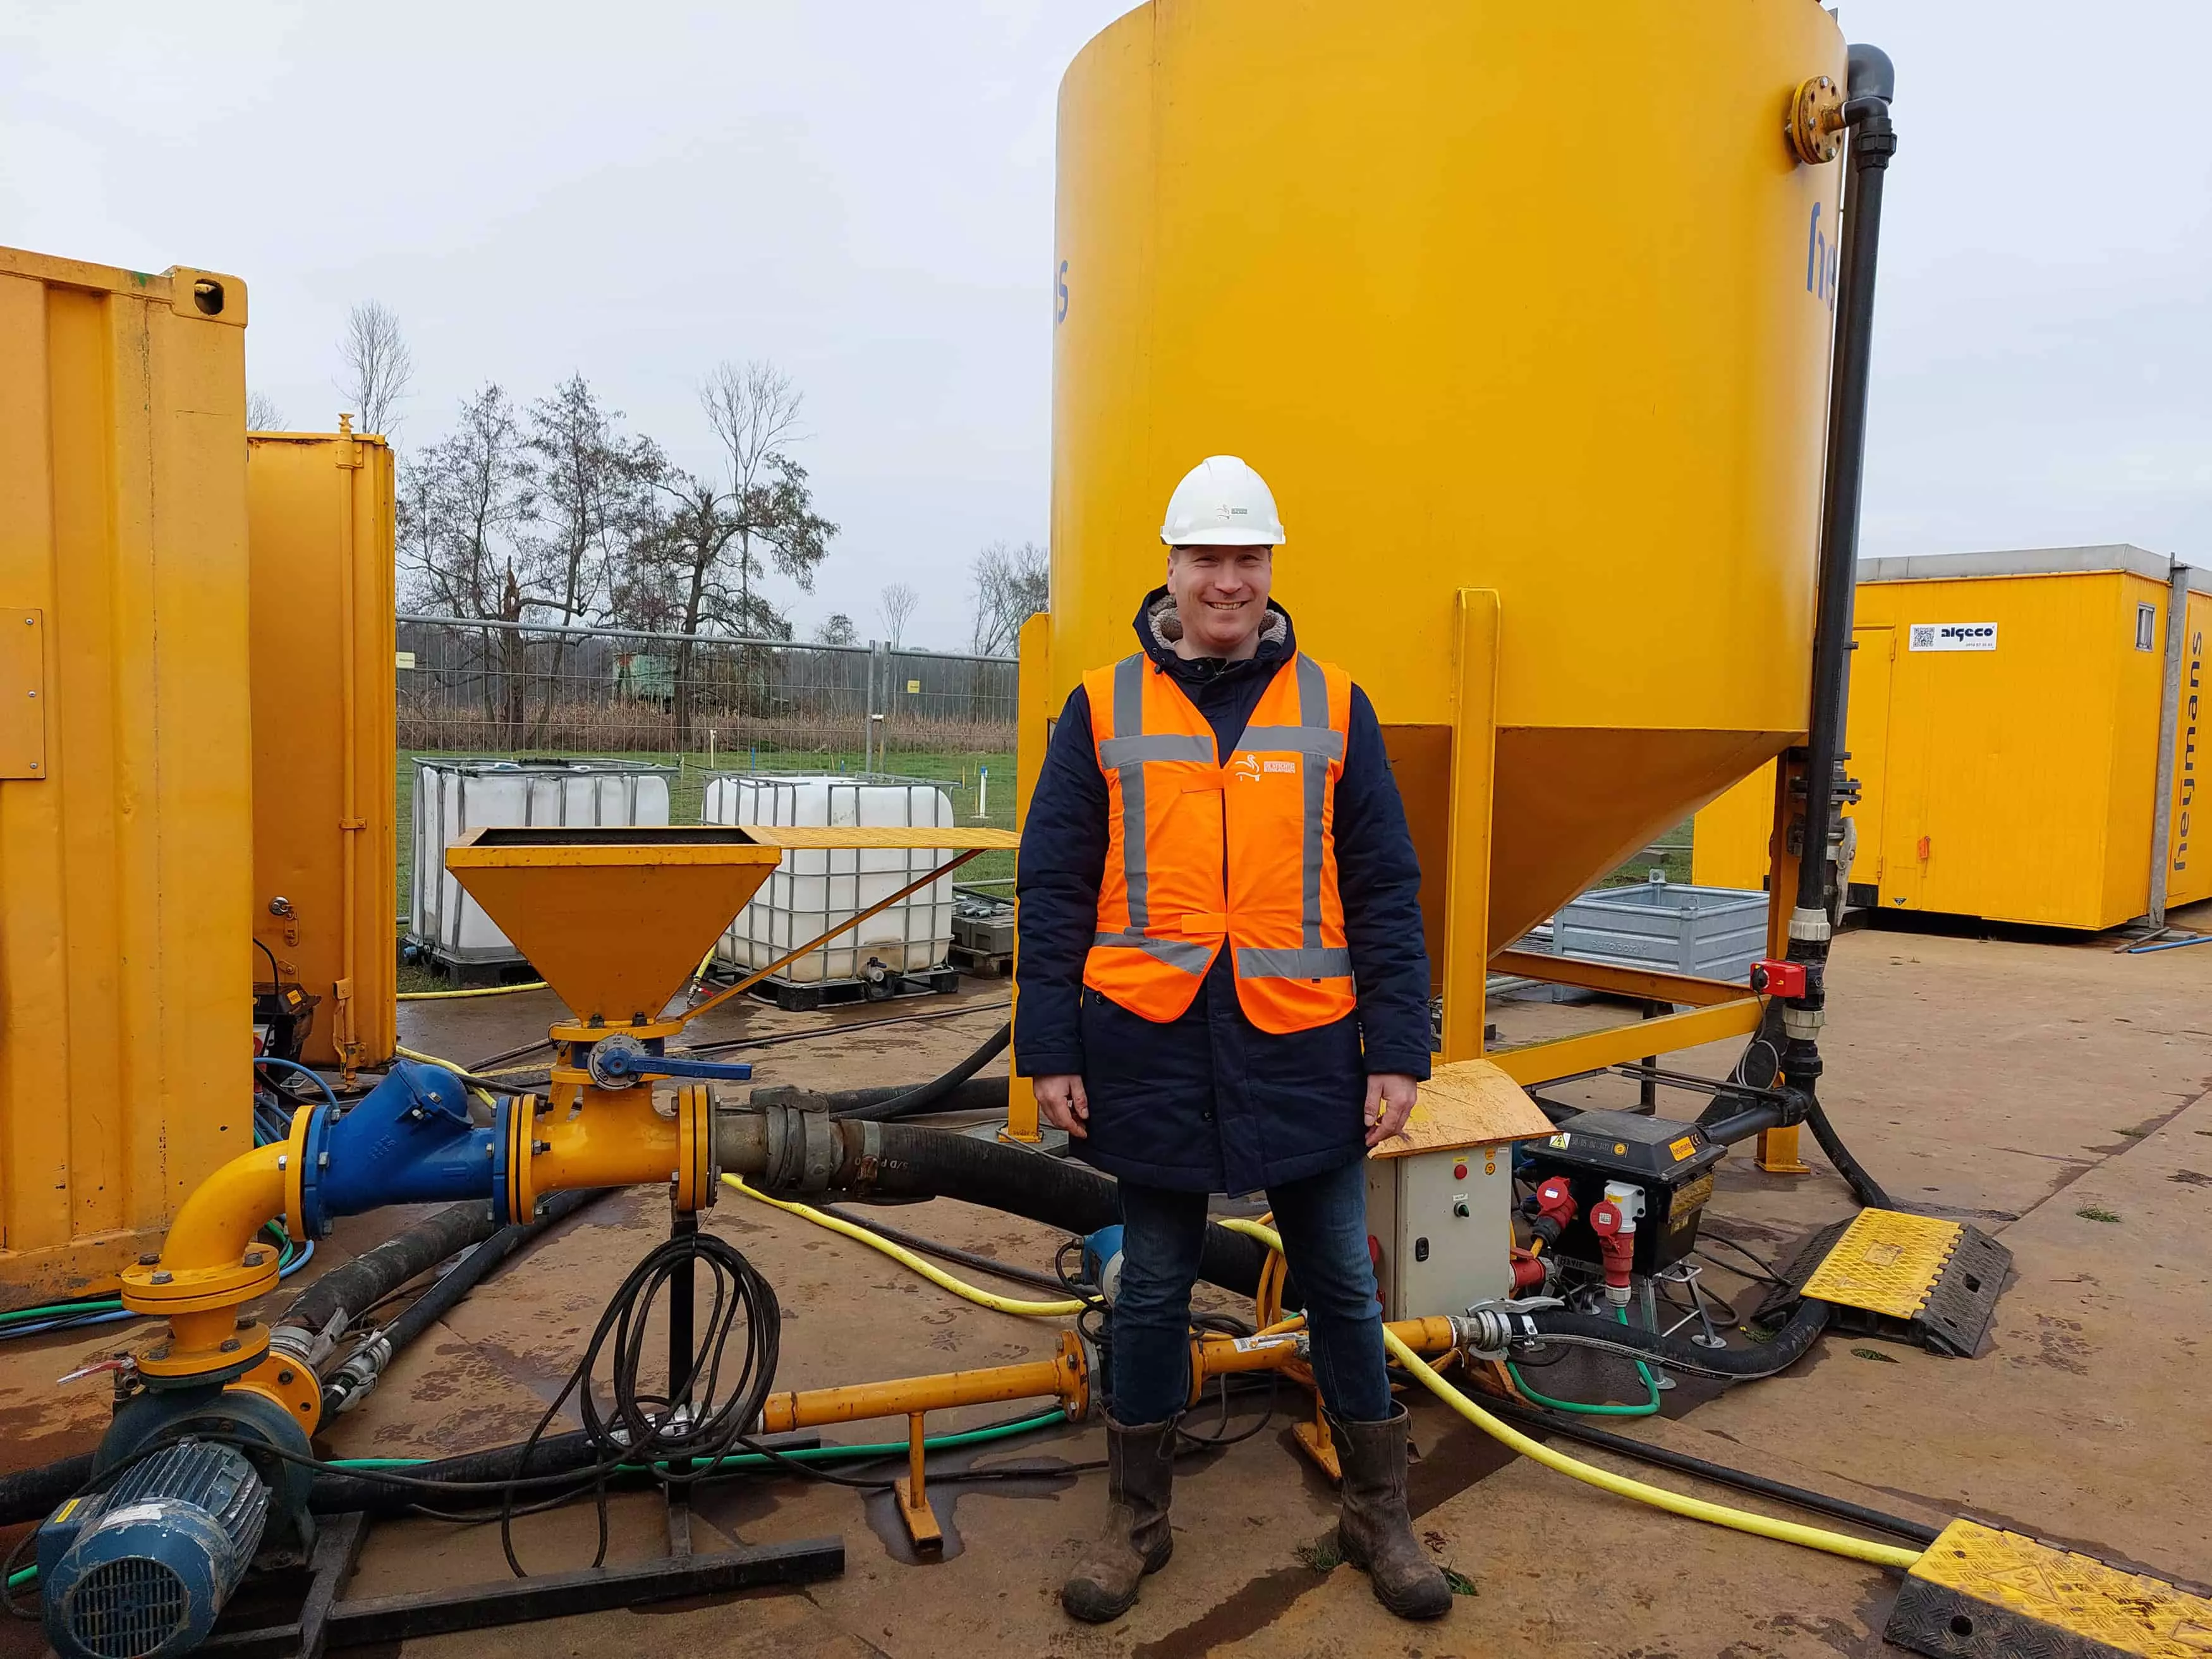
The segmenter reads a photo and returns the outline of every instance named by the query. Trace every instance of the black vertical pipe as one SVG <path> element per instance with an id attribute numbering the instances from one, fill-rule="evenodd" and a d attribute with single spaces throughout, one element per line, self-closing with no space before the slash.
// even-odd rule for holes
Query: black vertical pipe
<path id="1" fill-rule="evenodd" d="M 1789 958 L 1805 964 L 1806 989 L 1781 1010 L 1784 1037 L 1779 1064 L 1784 1085 L 1802 1103 L 1802 1120 L 1859 1201 L 1870 1207 L 1894 1207 L 1882 1187 L 1853 1157 L 1825 1114 L 1817 1092 L 1823 1066 L 1817 1039 L 1825 1021 L 1825 973 L 1832 929 L 1826 902 L 1828 830 L 1845 728 L 1875 294 L 1883 181 L 1896 142 L 1888 112 L 1893 92 L 1893 66 L 1878 47 L 1850 46 L 1845 105 L 1847 171 L 1837 330 L 1832 362 L 1803 833 L 1796 908 L 1790 922 Z"/>
<path id="2" fill-rule="evenodd" d="M 1864 456 L 1876 269 L 1884 178 L 1896 142 L 1888 112 L 1893 91 L 1893 67 L 1878 47 L 1850 46 L 1844 118 L 1850 125 L 1837 330 L 1833 352 L 1820 545 L 1803 842 L 1796 904 L 1799 911 L 1826 910 L 1826 835 L 1832 809 L 1834 775 L 1844 742 Z"/>

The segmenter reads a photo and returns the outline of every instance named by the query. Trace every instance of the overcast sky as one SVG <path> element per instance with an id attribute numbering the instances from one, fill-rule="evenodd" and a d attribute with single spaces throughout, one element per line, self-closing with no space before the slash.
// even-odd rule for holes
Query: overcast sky
<path id="1" fill-rule="evenodd" d="M 418 363 L 401 443 L 438 436 L 461 395 L 491 379 L 526 399 L 575 369 L 684 460 L 710 461 L 693 387 L 717 359 L 772 358 L 802 386 L 818 505 L 843 528 L 816 596 L 787 598 L 803 629 L 834 608 L 876 632 L 875 594 L 885 581 L 911 580 L 925 595 L 909 640 L 952 648 L 966 639 L 966 562 L 979 544 L 1046 535 L 1054 104 L 1060 72 L 1119 0 L 732 0 L 714 6 L 383 3 L 373 8 L 13 3 L 0 13 L 0 242 L 146 270 L 187 263 L 237 272 L 250 283 L 249 380 L 298 428 L 328 429 L 337 410 L 336 343 L 348 306 L 374 297 L 398 312 Z M 2212 8 L 2197 0 L 1855 0 L 1842 11 L 1847 33 L 1887 47 L 1899 64 L 1900 144 L 1886 215 L 1864 552 L 1886 554 L 2125 540 L 2212 563 L 2212 232 L 2201 69 L 2212 57 Z M 1693 111 L 1653 92 L 1655 120 Z"/>

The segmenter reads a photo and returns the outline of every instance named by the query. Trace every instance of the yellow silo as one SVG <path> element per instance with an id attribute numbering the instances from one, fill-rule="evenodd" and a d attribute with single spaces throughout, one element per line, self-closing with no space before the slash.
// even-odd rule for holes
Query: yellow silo
<path id="1" fill-rule="evenodd" d="M 1620 0 L 1600 8 L 1507 3 L 1370 7 L 1330 0 L 1157 0 L 1120 18 L 1077 56 L 1060 93 L 1050 612 L 1024 635 L 1024 797 L 1049 717 L 1085 669 L 1127 654 L 1137 598 L 1161 579 L 1160 512 L 1174 482 L 1203 455 L 1237 453 L 1270 480 L 1289 531 L 1274 581 L 1309 652 L 1344 665 L 1374 698 L 1421 846 L 1438 974 L 1474 969 L 1565 899 L 1796 739 L 1806 728 L 1840 165 L 1802 163 L 1786 130 L 1802 87 L 1844 78 L 1845 41 L 1814 0 Z"/>

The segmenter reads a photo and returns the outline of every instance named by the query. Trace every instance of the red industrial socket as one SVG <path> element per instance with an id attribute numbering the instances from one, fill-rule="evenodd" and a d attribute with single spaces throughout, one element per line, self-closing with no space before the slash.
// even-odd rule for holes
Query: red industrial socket
<path id="1" fill-rule="evenodd" d="M 1539 1188 L 1537 1196 L 1539 1217 L 1556 1223 L 1559 1230 L 1562 1231 L 1575 1219 L 1578 1209 L 1567 1181 L 1564 1177 L 1554 1176 L 1546 1180 Z"/>
<path id="2" fill-rule="evenodd" d="M 1631 1286 L 1635 1241 L 1632 1225 L 1620 1206 L 1607 1200 L 1593 1206 L 1589 1212 L 1589 1224 L 1598 1237 L 1609 1292 L 1613 1301 L 1625 1304 Z"/>

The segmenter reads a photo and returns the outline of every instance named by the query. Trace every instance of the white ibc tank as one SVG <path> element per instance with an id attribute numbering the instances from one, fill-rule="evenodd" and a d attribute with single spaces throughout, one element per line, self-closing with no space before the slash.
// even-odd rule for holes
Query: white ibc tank
<path id="1" fill-rule="evenodd" d="M 765 966 L 790 950 L 887 897 L 953 856 L 949 851 L 926 849 L 792 850 L 738 917 L 717 946 L 717 957 L 743 972 Z M 860 827 L 952 826 L 957 820 L 946 792 L 929 783 L 864 781 L 832 775 L 727 775 L 708 781 L 701 817 L 706 823 Z M 949 954 L 954 904 L 953 881 L 948 875 L 892 905 L 780 970 L 780 977 L 803 983 L 855 977 L 872 957 L 893 972 L 923 972 L 944 964 Z"/>
<path id="2" fill-rule="evenodd" d="M 413 799 L 413 866 L 410 936 L 446 962 L 477 963 L 519 961 L 522 956 L 445 868 L 445 848 L 476 828 L 563 825 L 668 826 L 672 769 L 637 763 L 589 760 L 562 763 L 487 761 L 417 763 Z"/>

